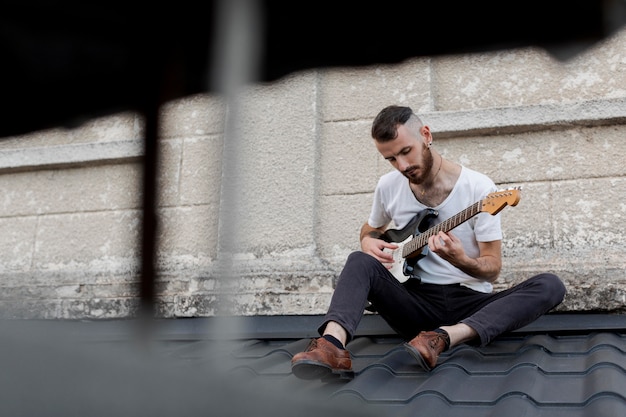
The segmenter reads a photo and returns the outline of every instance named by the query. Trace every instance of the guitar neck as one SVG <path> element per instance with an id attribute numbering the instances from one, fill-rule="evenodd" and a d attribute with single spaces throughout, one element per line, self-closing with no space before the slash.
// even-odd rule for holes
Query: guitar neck
<path id="1" fill-rule="evenodd" d="M 441 231 L 448 232 L 481 212 L 482 200 L 481 200 L 468 207 L 455 215 L 432 227 L 416 236 L 404 245 L 402 249 L 402 258 L 410 257 L 413 253 L 421 252 L 422 248 L 428 244 L 428 239 Z"/>

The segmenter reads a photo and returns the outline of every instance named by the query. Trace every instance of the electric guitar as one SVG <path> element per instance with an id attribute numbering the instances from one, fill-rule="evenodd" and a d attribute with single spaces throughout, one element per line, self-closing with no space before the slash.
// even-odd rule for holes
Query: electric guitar
<path id="1" fill-rule="evenodd" d="M 441 231 L 447 232 L 482 212 L 487 212 L 494 216 L 506 206 L 516 206 L 521 198 L 521 186 L 508 189 L 490 193 L 483 199 L 475 203 L 453 216 L 431 227 L 432 221 L 439 215 L 436 210 L 429 208 L 421 211 L 402 229 L 388 229 L 381 235 L 381 239 L 398 244 L 398 248 L 393 251 L 394 259 L 393 266 L 390 271 L 398 281 L 404 282 L 410 278 L 420 279 L 414 270 L 418 261 L 425 256 L 429 238 L 437 234 Z"/>

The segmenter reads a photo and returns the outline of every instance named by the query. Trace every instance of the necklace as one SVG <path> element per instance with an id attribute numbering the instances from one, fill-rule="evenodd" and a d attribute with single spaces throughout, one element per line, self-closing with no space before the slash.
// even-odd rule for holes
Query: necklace
<path id="1" fill-rule="evenodd" d="M 443 163 L 443 159 L 440 155 L 440 164 L 438 169 L 436 173 L 431 182 L 435 182 L 434 181 L 437 177 L 437 176 L 441 169 Z M 423 196 L 425 195 L 425 191 L 423 187 L 421 187 L 420 194 L 421 192 L 421 196 Z"/>

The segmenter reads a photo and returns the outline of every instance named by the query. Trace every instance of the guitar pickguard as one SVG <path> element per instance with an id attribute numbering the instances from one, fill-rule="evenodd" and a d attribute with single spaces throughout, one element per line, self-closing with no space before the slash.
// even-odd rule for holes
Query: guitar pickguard
<path id="1" fill-rule="evenodd" d="M 425 256 L 426 246 L 420 254 L 405 259 L 402 256 L 402 250 L 405 244 L 412 240 L 417 235 L 427 230 L 438 215 L 437 211 L 429 208 L 421 211 L 402 229 L 389 229 L 380 237 L 385 241 L 398 244 L 398 248 L 392 251 L 394 259 L 393 265 L 390 271 L 395 278 L 400 282 L 404 282 L 410 278 L 416 279 L 420 279 L 415 270 L 418 261 Z"/>

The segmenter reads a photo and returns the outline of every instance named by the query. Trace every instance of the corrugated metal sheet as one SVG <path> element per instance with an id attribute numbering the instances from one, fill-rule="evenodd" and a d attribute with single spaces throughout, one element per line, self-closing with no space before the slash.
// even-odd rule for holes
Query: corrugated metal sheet
<path id="1" fill-rule="evenodd" d="M 502 336 L 486 347 L 459 345 L 441 355 L 438 366 L 431 372 L 424 372 L 403 347 L 403 343 L 377 317 L 366 317 L 356 338 L 349 344 L 356 376 L 351 380 L 305 381 L 291 374 L 290 357 L 306 348 L 319 317 L 273 317 L 235 318 L 221 322 L 209 319 L 197 319 L 162 321 L 144 328 L 132 322 L 76 322 L 60 324 L 23 322 L 3 329 L 0 350 L 4 363 L 0 379 L 0 414 L 13 416 L 72 415 L 131 415 L 172 416 L 229 415 L 306 416 L 311 415 L 442 416 L 568 416 L 626 416 L 626 320 L 625 316 L 593 315 L 555 315 L 545 317 L 519 331 Z"/>
<path id="2" fill-rule="evenodd" d="M 379 415 L 392 416 L 436 415 L 469 417 L 476 416 L 626 416 L 626 335 L 610 332 L 601 332 L 584 335 L 522 335 L 499 338 L 487 347 L 481 348 L 460 345 L 441 355 L 438 366 L 431 372 L 424 372 L 397 339 L 360 337 L 348 345 L 353 355 L 353 365 L 356 375 L 352 381 L 301 381 L 290 374 L 290 356 L 306 347 L 306 340 L 284 341 L 283 345 L 261 341 L 234 351 L 234 370 L 262 384 L 273 381 L 294 392 L 305 389 L 319 400 L 327 398 L 351 404 L 365 405 Z"/>

